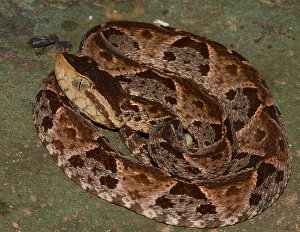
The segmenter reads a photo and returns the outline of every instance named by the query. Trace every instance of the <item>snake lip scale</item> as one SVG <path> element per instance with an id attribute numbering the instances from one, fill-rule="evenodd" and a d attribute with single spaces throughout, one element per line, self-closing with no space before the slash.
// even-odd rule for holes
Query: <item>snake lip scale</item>
<path id="1" fill-rule="evenodd" d="M 85 190 L 107 201 L 127 208 L 137 213 L 166 224 L 189 227 L 212 228 L 235 224 L 256 216 L 275 202 L 286 187 L 290 173 L 286 132 L 278 109 L 268 87 L 259 73 L 244 57 L 218 43 L 197 35 L 177 29 L 138 22 L 114 21 L 96 26 L 89 30 L 82 39 L 79 50 L 76 54 L 56 53 L 54 72 L 49 74 L 36 97 L 33 113 L 34 122 L 41 140 L 53 158 L 66 175 L 77 183 Z M 130 151 L 130 155 L 126 155 L 117 150 L 102 133 L 98 126 L 119 132 L 122 139 Z M 34 40 L 37 45 L 54 43 L 43 38 L 42 42 Z"/>

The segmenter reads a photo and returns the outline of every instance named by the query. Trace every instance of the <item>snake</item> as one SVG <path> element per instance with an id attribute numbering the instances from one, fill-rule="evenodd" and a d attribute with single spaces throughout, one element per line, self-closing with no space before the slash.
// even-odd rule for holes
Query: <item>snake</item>
<path id="1" fill-rule="evenodd" d="M 287 134 L 281 114 L 264 79 L 251 63 L 236 51 L 227 48 L 219 43 L 183 30 L 141 22 L 127 21 L 111 21 L 93 27 L 83 35 L 77 54 L 65 52 L 56 52 L 54 70 L 44 79 L 42 87 L 36 96 L 33 112 L 33 120 L 40 139 L 56 163 L 66 175 L 84 190 L 109 202 L 126 208 L 136 213 L 165 224 L 188 227 L 213 228 L 235 224 L 249 219 L 259 214 L 274 203 L 286 188 L 290 173 Z M 117 132 L 128 152 L 120 151 L 103 131 Z"/>

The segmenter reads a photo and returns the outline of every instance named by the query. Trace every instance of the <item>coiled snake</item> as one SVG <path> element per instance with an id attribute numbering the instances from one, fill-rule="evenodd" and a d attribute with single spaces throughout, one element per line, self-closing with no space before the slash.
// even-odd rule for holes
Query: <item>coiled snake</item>
<path id="1" fill-rule="evenodd" d="M 286 186 L 289 175 L 288 152 L 285 130 L 280 118 L 280 114 L 268 88 L 258 72 L 250 65 L 248 61 L 236 52 L 226 48 L 222 45 L 191 33 L 172 28 L 156 26 L 145 23 L 117 21 L 94 27 L 85 34 L 77 54 L 60 53 L 56 55 L 55 71 L 48 76 L 43 87 L 37 95 L 34 110 L 34 122 L 41 140 L 46 146 L 51 155 L 67 176 L 79 184 L 83 189 L 96 195 L 105 200 L 127 208 L 137 213 L 167 224 L 201 228 L 231 225 L 255 216 L 271 205 L 280 195 Z M 121 153 L 112 146 L 106 137 L 100 132 L 99 127 L 118 131 L 131 153 L 130 157 Z"/>

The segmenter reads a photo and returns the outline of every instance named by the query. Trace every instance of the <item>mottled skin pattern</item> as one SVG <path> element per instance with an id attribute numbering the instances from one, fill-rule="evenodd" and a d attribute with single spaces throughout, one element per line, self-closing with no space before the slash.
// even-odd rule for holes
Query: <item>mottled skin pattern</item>
<path id="1" fill-rule="evenodd" d="M 108 201 L 125 207 L 137 213 L 164 223 L 189 227 L 210 228 L 235 224 L 255 216 L 271 205 L 282 193 L 287 184 L 289 173 L 287 142 L 285 131 L 280 115 L 268 88 L 258 72 L 239 54 L 205 38 L 172 28 L 165 28 L 143 23 L 121 21 L 109 23 L 92 28 L 84 37 L 77 55 L 57 54 L 55 72 L 49 75 L 37 97 L 34 109 L 34 122 L 41 140 L 68 177 L 80 184 L 82 188 Z M 124 141 L 133 154 L 130 158 L 114 149 L 97 128 L 100 126 L 119 131 Z"/>

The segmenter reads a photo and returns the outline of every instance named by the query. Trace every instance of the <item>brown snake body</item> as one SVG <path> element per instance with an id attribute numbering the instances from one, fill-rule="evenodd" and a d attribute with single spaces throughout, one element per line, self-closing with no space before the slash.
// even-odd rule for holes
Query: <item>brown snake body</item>
<path id="1" fill-rule="evenodd" d="M 85 190 L 115 204 L 123 206 L 137 213 L 167 224 L 201 228 L 231 225 L 253 217 L 268 207 L 280 196 L 287 184 L 289 173 L 287 141 L 284 127 L 281 121 L 279 112 L 268 88 L 258 72 L 241 55 L 205 38 L 178 29 L 155 26 L 151 24 L 119 21 L 111 22 L 92 28 L 84 37 L 77 55 L 62 53 L 56 56 L 55 73 L 50 74 L 36 99 L 34 110 L 34 121 L 40 138 L 52 156 L 68 177 L 77 182 Z M 97 127 L 100 126 L 118 131 L 131 152 L 130 158 L 114 149 Z"/>

